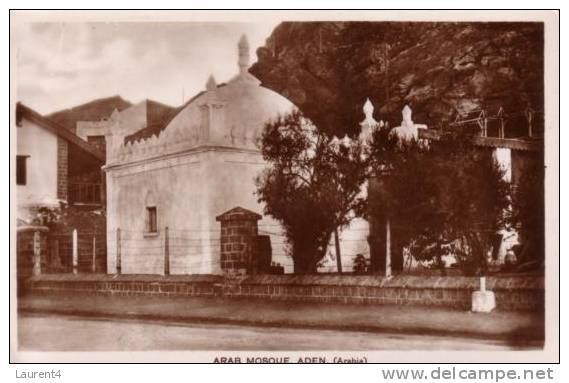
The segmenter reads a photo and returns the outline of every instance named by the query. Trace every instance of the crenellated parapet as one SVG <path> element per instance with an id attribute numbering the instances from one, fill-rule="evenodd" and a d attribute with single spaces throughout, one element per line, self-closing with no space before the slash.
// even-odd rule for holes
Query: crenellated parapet
<path id="1" fill-rule="evenodd" d="M 200 142 L 200 135 L 198 131 L 191 130 L 187 131 L 163 129 L 159 134 L 154 134 L 148 138 L 132 141 L 124 142 L 119 146 L 114 154 L 114 160 L 120 162 L 131 162 L 146 159 L 178 152 L 198 146 Z"/>

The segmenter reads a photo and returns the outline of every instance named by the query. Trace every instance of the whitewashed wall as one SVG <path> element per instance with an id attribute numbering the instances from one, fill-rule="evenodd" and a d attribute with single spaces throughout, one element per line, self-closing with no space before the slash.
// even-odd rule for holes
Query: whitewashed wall
<path id="1" fill-rule="evenodd" d="M 29 156 L 26 161 L 26 185 L 17 185 L 17 201 L 20 217 L 27 215 L 26 211 L 28 207 L 35 205 L 58 205 L 57 192 L 57 136 L 53 133 L 24 118 L 22 121 L 22 126 L 16 128 L 17 136 L 17 155 L 25 155 Z"/>
<path id="2" fill-rule="evenodd" d="M 237 206 L 262 214 L 262 208 L 254 194 L 255 188 L 254 179 L 264 166 L 261 156 L 254 151 L 216 148 L 190 150 L 186 153 L 111 169 L 107 174 L 108 190 L 108 273 L 116 272 L 116 229 L 121 227 L 121 246 L 122 272 L 126 274 L 162 274 L 164 269 L 164 227 L 169 227 L 170 247 L 170 274 L 220 274 L 220 224 L 215 217 Z M 157 236 L 145 235 L 146 223 L 146 206 L 156 204 L 159 233 Z M 274 234 L 271 239 L 275 261 L 292 268 L 292 262 L 283 255 L 283 237 Z M 271 228 L 276 233 L 280 232 L 275 222 L 266 218 L 259 222 L 260 234 L 266 234 L 266 227 Z"/>

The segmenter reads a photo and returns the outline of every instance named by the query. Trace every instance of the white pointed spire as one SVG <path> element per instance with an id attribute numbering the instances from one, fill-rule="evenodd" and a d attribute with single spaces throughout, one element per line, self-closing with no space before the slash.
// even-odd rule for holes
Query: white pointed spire
<path id="1" fill-rule="evenodd" d="M 372 103 L 368 97 L 364 104 L 362 109 L 366 118 L 360 123 L 361 129 L 360 138 L 365 141 L 370 136 L 373 129 L 378 126 L 378 122 L 373 118 L 374 107 Z"/>
<path id="2" fill-rule="evenodd" d="M 367 98 L 362 109 L 367 120 L 368 119 L 373 119 L 373 117 L 374 107 L 369 98 Z"/>
<path id="3" fill-rule="evenodd" d="M 372 103 L 368 97 L 365 102 L 362 109 L 364 113 L 365 117 L 365 118 L 360 124 L 360 126 L 365 127 L 371 128 L 377 124 L 377 121 L 373 118 L 374 107 Z"/>
<path id="4" fill-rule="evenodd" d="M 428 129 L 427 125 L 421 124 L 415 124 L 412 119 L 412 112 L 411 108 L 407 105 L 405 105 L 402 111 L 402 121 L 400 126 L 396 127 L 390 131 L 389 135 L 397 137 L 400 144 L 411 141 L 412 140 L 419 141 L 418 129 Z M 425 141 L 425 145 L 427 144 Z"/>
<path id="5" fill-rule="evenodd" d="M 249 45 L 248 40 L 245 34 L 243 34 L 240 39 L 238 45 L 238 64 L 240 73 L 246 73 L 250 65 L 249 49 Z"/>

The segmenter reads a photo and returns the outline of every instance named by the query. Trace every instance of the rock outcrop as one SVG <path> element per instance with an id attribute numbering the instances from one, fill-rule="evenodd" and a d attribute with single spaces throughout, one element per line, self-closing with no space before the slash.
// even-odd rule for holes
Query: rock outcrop
<path id="1" fill-rule="evenodd" d="M 363 104 L 368 96 L 376 107 L 375 118 L 389 121 L 391 125 L 400 123 L 402 107 L 407 104 L 412 107 L 415 121 L 431 126 L 443 125 L 453 120 L 457 114 L 464 114 L 482 108 L 492 115 L 502 106 L 516 126 L 515 118 L 523 119 L 523 111 L 529 106 L 536 110 L 543 110 L 543 25 L 539 23 L 421 23 L 399 22 L 287 22 L 279 25 L 257 53 L 260 60 L 249 70 L 267 87 L 280 93 L 292 101 L 322 129 L 341 136 L 345 133 L 356 134 L 363 116 L 361 110 Z"/>

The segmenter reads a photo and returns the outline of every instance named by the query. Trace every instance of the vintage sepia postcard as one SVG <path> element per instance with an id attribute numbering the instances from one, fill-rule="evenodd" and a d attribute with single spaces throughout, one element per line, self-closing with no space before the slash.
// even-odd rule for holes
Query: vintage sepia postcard
<path id="1" fill-rule="evenodd" d="M 14 11 L 10 12 L 10 167 L 11 362 L 371 363 L 376 362 L 557 362 L 559 349 L 559 12 L 547 11 Z"/>

